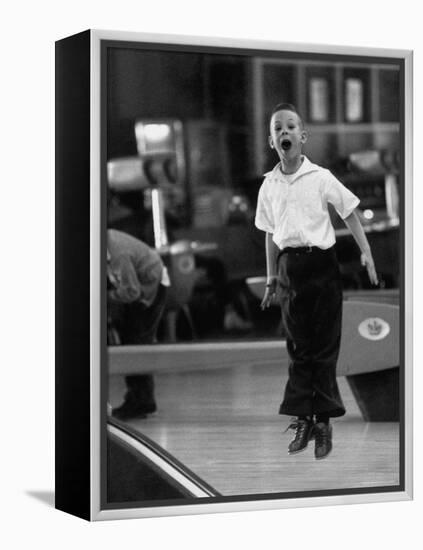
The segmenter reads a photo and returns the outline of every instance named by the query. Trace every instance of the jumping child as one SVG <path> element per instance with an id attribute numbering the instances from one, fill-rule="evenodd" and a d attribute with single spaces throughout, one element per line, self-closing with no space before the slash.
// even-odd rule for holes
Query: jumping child
<path id="1" fill-rule="evenodd" d="M 261 305 L 263 309 L 269 307 L 279 282 L 280 292 L 280 303 L 288 353 L 290 358 L 289 376 L 279 414 L 297 417 L 289 427 L 296 431 L 288 449 L 290 455 L 304 450 L 311 438 L 315 438 L 315 459 L 324 459 L 332 450 L 332 429 L 329 418 L 344 416 L 345 410 L 336 381 L 336 365 L 340 347 L 342 312 L 342 289 L 340 273 L 335 251 L 335 234 L 328 211 L 328 203 L 332 204 L 351 232 L 361 251 L 361 262 L 366 266 L 370 282 L 376 285 L 378 281 L 370 247 L 356 212 L 359 199 L 338 181 L 328 170 L 310 162 L 301 152 L 308 137 L 303 121 L 293 104 L 277 104 L 271 115 L 269 143 L 281 160 L 265 177 L 259 192 L 255 223 L 257 227 L 265 232 L 267 278 L 266 289 Z"/>

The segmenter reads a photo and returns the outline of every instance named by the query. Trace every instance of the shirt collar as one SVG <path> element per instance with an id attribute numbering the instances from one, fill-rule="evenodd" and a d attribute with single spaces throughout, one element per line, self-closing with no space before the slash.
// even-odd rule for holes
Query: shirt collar
<path id="1" fill-rule="evenodd" d="M 297 171 L 293 175 L 294 176 L 291 183 L 299 177 L 308 173 L 319 170 L 319 166 L 313 163 L 303 154 L 303 161 L 301 165 Z M 279 162 L 272 170 L 264 174 L 265 177 L 270 176 L 279 177 L 284 179 L 284 175 L 280 169 L 281 163 Z"/>

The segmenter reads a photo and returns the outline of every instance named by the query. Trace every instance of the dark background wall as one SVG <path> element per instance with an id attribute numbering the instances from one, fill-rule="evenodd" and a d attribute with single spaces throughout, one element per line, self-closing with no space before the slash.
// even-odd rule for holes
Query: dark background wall
<path id="1" fill-rule="evenodd" d="M 205 113 L 204 86 L 205 75 L 204 68 L 204 56 L 199 54 L 163 52 L 143 50 L 109 48 L 108 63 L 108 158 L 136 154 L 136 147 L 134 135 L 134 121 L 138 118 L 177 118 L 183 120 L 190 118 L 202 118 Z"/>
<path id="2" fill-rule="evenodd" d="M 107 110 L 108 114 L 108 158 L 112 158 L 136 154 L 134 123 L 137 118 L 176 118 L 185 123 L 191 120 L 208 120 L 225 129 L 225 146 L 228 152 L 230 177 L 234 184 L 259 176 L 277 161 L 267 145 L 267 132 L 269 112 L 275 104 L 282 101 L 296 104 L 305 119 L 310 135 L 305 152 L 316 162 L 328 166 L 337 158 L 358 150 L 377 148 L 399 148 L 399 99 L 399 73 L 397 69 L 379 64 L 341 64 L 337 62 L 317 63 L 313 60 L 295 60 L 281 54 L 280 58 L 257 59 L 246 55 L 235 55 L 181 52 L 168 50 L 158 51 L 130 48 L 108 48 Z M 312 121 L 310 111 L 310 83 L 313 78 L 326 78 L 328 85 L 328 118 L 324 123 Z M 346 81 L 352 78 L 362 82 L 362 120 L 350 123 L 346 118 Z M 257 142 L 258 127 L 262 133 Z M 210 148 L 204 154 L 213 154 Z M 253 71 L 259 65 L 259 73 Z"/>

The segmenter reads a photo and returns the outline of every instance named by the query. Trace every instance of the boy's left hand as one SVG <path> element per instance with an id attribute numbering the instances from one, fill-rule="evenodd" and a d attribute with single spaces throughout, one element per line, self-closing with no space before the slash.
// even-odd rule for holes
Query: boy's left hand
<path id="1" fill-rule="evenodd" d="M 378 285 L 378 279 L 376 271 L 374 262 L 372 257 L 371 254 L 367 254 L 363 253 L 361 255 L 361 264 L 366 267 L 368 274 L 370 282 L 374 285 Z"/>

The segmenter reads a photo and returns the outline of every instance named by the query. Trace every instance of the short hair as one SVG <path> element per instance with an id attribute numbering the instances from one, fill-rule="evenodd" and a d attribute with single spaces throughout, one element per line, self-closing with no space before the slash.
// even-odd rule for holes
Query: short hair
<path id="1" fill-rule="evenodd" d="M 278 103 L 273 109 L 270 115 L 270 119 L 276 112 L 283 111 L 289 111 L 293 112 L 297 115 L 300 120 L 302 126 L 304 127 L 304 122 L 300 114 L 297 109 L 293 104 L 287 103 Z"/>

